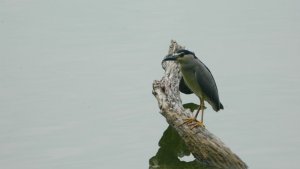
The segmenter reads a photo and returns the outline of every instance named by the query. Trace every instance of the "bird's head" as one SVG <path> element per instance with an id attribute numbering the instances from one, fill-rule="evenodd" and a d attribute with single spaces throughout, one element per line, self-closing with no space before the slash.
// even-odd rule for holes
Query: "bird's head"
<path id="1" fill-rule="evenodd" d="M 182 49 L 183 50 L 179 50 L 172 54 L 167 55 L 163 60 L 164 61 L 176 61 L 180 63 L 184 63 L 189 61 L 195 59 L 196 57 L 194 53 L 188 50 Z"/>

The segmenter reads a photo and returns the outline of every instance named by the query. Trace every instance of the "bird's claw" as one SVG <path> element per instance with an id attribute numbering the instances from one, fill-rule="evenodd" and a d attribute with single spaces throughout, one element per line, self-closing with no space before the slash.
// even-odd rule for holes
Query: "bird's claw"
<path id="1" fill-rule="evenodd" d="M 205 124 L 204 126 L 203 122 L 199 121 L 194 122 L 191 126 L 190 124 L 191 129 L 192 129 L 199 126 L 200 127 L 204 127 L 205 129 Z"/>
<path id="2" fill-rule="evenodd" d="M 186 118 L 188 119 L 184 119 L 184 123 L 182 124 L 191 123 L 197 121 L 195 118 Z"/>
<path id="3" fill-rule="evenodd" d="M 183 125 L 184 124 L 188 124 L 189 128 L 190 126 L 191 128 L 192 129 L 199 126 L 201 127 L 205 127 L 203 123 L 203 122 L 198 121 L 196 118 L 188 118 L 183 120 L 185 121 L 181 124 Z"/>

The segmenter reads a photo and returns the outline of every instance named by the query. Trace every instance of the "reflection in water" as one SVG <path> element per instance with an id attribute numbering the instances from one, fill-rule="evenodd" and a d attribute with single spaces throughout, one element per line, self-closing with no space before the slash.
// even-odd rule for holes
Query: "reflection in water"
<path id="1" fill-rule="evenodd" d="M 152 169 L 212 169 L 211 167 L 209 168 L 207 166 L 203 166 L 201 163 L 196 160 L 191 161 L 187 162 L 179 159 L 185 156 L 189 156 L 191 154 L 187 147 L 181 138 L 173 127 L 169 126 L 164 133 L 159 142 L 159 147 L 160 147 L 158 151 L 154 157 L 150 158 L 149 163 L 149 168 Z"/>

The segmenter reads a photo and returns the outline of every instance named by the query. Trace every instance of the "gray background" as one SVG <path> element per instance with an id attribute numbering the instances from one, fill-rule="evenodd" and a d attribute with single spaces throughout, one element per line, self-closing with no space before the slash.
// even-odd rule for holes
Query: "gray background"
<path id="1" fill-rule="evenodd" d="M 300 42 L 300 1 L 273 1 L 269 0 L 243 1 L 202 1 L 196 0 L 186 1 L 156 0 L 152 1 L 136 0 L 113 1 L 33 0 L 0 0 L 0 168 L 13 169 L 24 168 L 28 169 L 109 168 L 148 168 L 148 160 L 157 152 L 159 140 L 167 126 L 165 120 L 158 112 L 157 102 L 152 95 L 152 81 L 161 77 L 163 73 L 160 63 L 167 51 L 170 40 L 174 39 L 194 52 L 211 70 L 216 80 L 225 110 L 216 114 L 209 106 L 205 115 L 206 127 L 219 137 L 251 167 L 256 169 L 281 168 L 297 169 L 300 158 L 299 108 L 300 84 L 299 66 Z M 198 97 L 182 95 L 184 102 L 198 102 Z"/>

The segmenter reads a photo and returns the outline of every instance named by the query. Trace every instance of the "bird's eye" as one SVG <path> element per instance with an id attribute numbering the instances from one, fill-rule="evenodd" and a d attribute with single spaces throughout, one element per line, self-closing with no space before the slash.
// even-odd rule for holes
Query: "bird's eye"
<path id="1" fill-rule="evenodd" d="M 179 57 L 183 57 L 184 55 L 184 53 L 180 53 Z"/>

